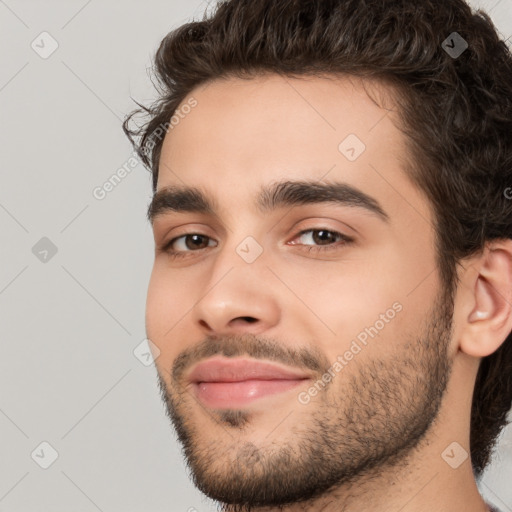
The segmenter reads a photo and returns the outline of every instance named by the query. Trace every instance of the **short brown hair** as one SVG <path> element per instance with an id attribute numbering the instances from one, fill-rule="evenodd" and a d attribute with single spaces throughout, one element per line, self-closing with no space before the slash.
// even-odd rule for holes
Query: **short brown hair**
<path id="1" fill-rule="evenodd" d="M 249 78 L 259 73 L 275 73 L 287 76 L 342 74 L 377 80 L 394 86 L 402 125 L 410 153 L 409 176 L 431 201 L 435 214 L 437 263 L 443 282 L 453 298 L 458 282 L 456 267 L 463 258 L 481 253 L 487 241 L 512 238 L 512 201 L 506 192 L 512 185 L 512 56 L 486 12 L 473 10 L 461 0 L 231 0 L 219 2 L 213 13 L 170 32 L 162 41 L 154 59 L 160 97 L 150 108 L 141 105 L 124 120 L 123 128 L 144 163 L 152 171 L 154 191 L 157 185 L 159 160 L 163 139 L 160 127 L 166 126 L 181 102 L 198 86 L 212 80 L 230 77 Z M 498 435 L 507 422 L 507 414 L 512 404 L 512 332 L 495 353 L 482 359 L 475 384 L 471 415 L 470 445 L 473 468 L 478 477 L 489 462 Z M 454 31 L 467 42 L 468 48 L 455 58 L 445 50 L 444 40 L 454 47 Z M 135 114 L 150 116 L 138 130 L 129 128 Z"/>

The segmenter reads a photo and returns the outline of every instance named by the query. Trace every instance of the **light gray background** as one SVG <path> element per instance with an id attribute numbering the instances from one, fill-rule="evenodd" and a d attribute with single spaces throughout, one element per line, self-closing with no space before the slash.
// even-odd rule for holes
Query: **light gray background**
<path id="1" fill-rule="evenodd" d="M 144 315 L 146 292 L 153 256 L 153 239 L 144 215 L 151 196 L 150 175 L 140 164 L 102 200 L 95 199 L 92 191 L 110 178 L 130 157 L 131 149 L 121 130 L 121 120 L 134 106 L 129 96 L 147 104 L 155 95 L 146 70 L 163 35 L 192 18 L 200 18 L 208 2 L 196 0 L 141 1 L 57 0 L 46 1 L 0 0 L 1 45 L 0 88 L 1 121 L 0 254 L 0 435 L 0 512 L 59 511 L 109 512 L 204 511 L 215 510 L 214 504 L 203 497 L 191 484 L 159 396 L 154 367 L 144 365 Z M 503 435 L 495 461 L 481 484 L 481 491 L 507 511 L 512 511 L 512 428 Z M 488 10 L 505 39 L 512 34 L 512 0 L 483 0 L 471 4 Z M 42 263 L 31 249 L 45 236 L 57 247 L 57 253 Z M 34 40 L 39 52 L 48 52 L 52 44 L 45 31 L 60 45 L 48 58 L 43 58 L 30 46 Z M 51 449 L 40 443 L 48 442 L 59 456 L 47 470 L 38 465 L 50 462 Z"/>

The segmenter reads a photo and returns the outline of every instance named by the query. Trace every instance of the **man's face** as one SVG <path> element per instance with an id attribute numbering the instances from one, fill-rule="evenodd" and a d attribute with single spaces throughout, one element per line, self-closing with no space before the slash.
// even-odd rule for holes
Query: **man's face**
<path id="1" fill-rule="evenodd" d="M 450 369 L 450 324 L 453 306 L 444 297 L 435 262 L 433 215 L 426 198 L 411 184 L 404 171 L 405 140 L 390 118 L 397 115 L 374 105 L 359 82 L 342 78 L 286 79 L 272 75 L 255 79 L 215 81 L 192 92 L 197 105 L 169 131 L 163 143 L 157 191 L 195 187 L 209 200 L 211 209 L 192 208 L 183 196 L 161 201 L 154 217 L 155 261 L 147 298 L 146 325 L 148 338 L 158 347 L 157 369 L 163 397 L 199 489 L 223 503 L 274 505 L 310 499 L 373 469 L 396 463 L 419 443 L 437 413 Z M 336 202 L 322 186 L 340 184 Z M 175 258 L 164 247 L 179 254 Z"/>

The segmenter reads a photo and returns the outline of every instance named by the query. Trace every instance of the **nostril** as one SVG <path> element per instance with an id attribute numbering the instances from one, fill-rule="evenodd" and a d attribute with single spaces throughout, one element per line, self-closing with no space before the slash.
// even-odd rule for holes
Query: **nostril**
<path id="1" fill-rule="evenodd" d="M 210 329 L 209 325 L 203 320 L 200 320 L 199 323 L 200 325 L 209 329 Z"/>
<path id="2" fill-rule="evenodd" d="M 257 320 L 256 318 L 245 316 L 247 317 L 238 317 L 240 318 L 247 321 L 247 322 L 252 323 L 256 322 Z"/>

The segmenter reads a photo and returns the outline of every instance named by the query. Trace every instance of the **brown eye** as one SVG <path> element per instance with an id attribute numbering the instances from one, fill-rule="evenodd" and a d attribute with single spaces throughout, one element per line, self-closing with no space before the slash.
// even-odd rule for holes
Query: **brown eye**
<path id="1" fill-rule="evenodd" d="M 303 240 L 302 245 L 311 245 L 306 242 L 311 240 L 314 244 L 321 245 L 328 245 L 340 240 L 350 241 L 351 239 L 342 234 L 335 231 L 323 229 L 309 229 L 301 232 L 297 238 L 302 238 Z"/>
<path id="2" fill-rule="evenodd" d="M 313 236 L 312 238 L 314 242 L 320 245 L 323 245 L 327 243 L 336 241 L 336 236 L 333 232 L 324 230 L 317 230 L 313 231 Z"/>
<path id="3" fill-rule="evenodd" d="M 207 247 L 216 245 L 214 241 L 209 237 L 205 235 L 194 233 L 182 235 L 171 240 L 163 249 L 166 252 L 171 256 L 175 257 L 184 256 L 191 252 L 196 252 Z M 213 244 L 209 243 L 213 241 Z"/>
<path id="4" fill-rule="evenodd" d="M 330 251 L 339 251 L 339 249 L 354 242 L 354 239 L 336 231 L 322 228 L 310 229 L 301 231 L 291 244 L 304 248 L 310 253 L 327 253 Z"/>
<path id="5" fill-rule="evenodd" d="M 189 249 L 193 250 L 194 249 L 200 249 L 208 246 L 208 242 L 204 243 L 206 242 L 204 241 L 208 239 L 208 237 L 201 235 L 193 234 L 191 235 L 186 235 L 184 236 L 185 242 L 185 246 Z"/>

